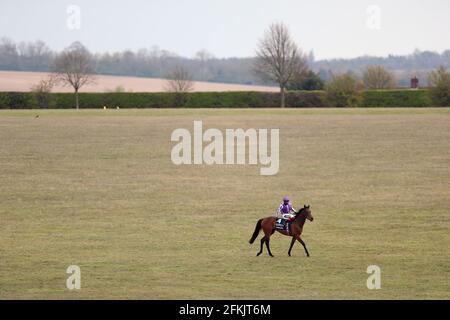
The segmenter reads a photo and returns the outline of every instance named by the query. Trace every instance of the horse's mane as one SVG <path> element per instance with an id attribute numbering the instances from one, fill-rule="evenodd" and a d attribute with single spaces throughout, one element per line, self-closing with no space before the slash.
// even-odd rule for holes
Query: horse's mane
<path id="1" fill-rule="evenodd" d="M 301 217 L 301 213 L 307 208 L 304 207 L 299 210 L 298 211 L 295 215 L 295 219 L 293 220 L 296 220 L 300 215 Z"/>

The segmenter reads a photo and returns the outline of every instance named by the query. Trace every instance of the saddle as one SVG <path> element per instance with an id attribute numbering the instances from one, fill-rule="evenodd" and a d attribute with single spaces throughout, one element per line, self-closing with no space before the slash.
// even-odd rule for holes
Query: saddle
<path id="1" fill-rule="evenodd" d="M 289 233 L 290 233 L 290 231 L 291 221 L 290 223 L 287 219 L 279 218 L 276 220 L 275 227 L 275 228 L 279 230 L 283 230 Z"/>

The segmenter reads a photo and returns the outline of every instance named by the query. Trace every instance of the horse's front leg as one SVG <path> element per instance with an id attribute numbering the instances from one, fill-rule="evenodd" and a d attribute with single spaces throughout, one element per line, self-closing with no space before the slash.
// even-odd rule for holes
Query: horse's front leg
<path id="1" fill-rule="evenodd" d="M 308 250 L 307 250 L 305 242 L 299 237 L 301 236 L 298 236 L 297 239 L 302 245 L 303 246 L 307 256 L 308 257 L 310 256 Z"/>
<path id="2" fill-rule="evenodd" d="M 288 253 L 289 256 L 291 256 L 291 251 L 296 240 L 295 236 L 293 236 L 291 242 L 290 247 Z"/>

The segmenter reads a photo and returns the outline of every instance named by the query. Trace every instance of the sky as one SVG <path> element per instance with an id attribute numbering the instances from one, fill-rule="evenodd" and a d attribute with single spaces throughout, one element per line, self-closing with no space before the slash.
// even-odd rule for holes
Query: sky
<path id="1" fill-rule="evenodd" d="M 157 47 L 189 58 L 203 48 L 217 57 L 245 57 L 254 56 L 257 43 L 272 22 L 283 22 L 288 26 L 297 44 L 305 51 L 313 50 L 316 59 L 335 58 L 350 58 L 364 55 L 385 56 L 389 54 L 402 55 L 412 53 L 415 49 L 441 52 L 450 48 L 450 0 L 371 0 L 344 0 L 338 1 L 324 0 L 156 0 L 14 0 L 0 0 L 0 37 L 7 37 L 17 42 L 43 40 L 53 49 L 60 50 L 76 41 L 81 41 L 91 52 L 118 51 Z"/>

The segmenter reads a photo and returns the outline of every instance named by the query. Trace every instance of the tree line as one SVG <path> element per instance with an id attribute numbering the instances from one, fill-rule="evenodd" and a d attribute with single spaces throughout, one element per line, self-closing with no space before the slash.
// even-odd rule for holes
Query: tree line
<path id="1" fill-rule="evenodd" d="M 217 58 L 205 50 L 200 50 L 191 58 L 182 57 L 172 52 L 154 47 L 141 49 L 137 51 L 126 50 L 119 52 L 91 53 L 91 57 L 93 69 L 99 74 L 163 78 L 175 68 L 180 65 L 189 72 L 194 80 L 216 82 L 247 84 L 265 84 L 255 77 L 251 71 L 254 58 Z M 60 52 L 52 50 L 42 41 L 16 43 L 12 40 L 7 38 L 0 38 L 0 70 L 23 71 L 34 71 L 47 72 L 52 71 L 53 62 Z"/>
<path id="2" fill-rule="evenodd" d="M 305 84 L 313 84 L 312 90 L 320 90 L 324 88 L 331 106 L 339 107 L 356 106 L 360 104 L 362 89 L 370 90 L 391 89 L 396 88 L 396 75 L 382 65 L 366 65 L 362 70 L 362 76 L 358 76 L 355 72 L 348 71 L 339 73 L 331 73 L 325 84 L 321 77 L 314 73 L 309 66 L 307 57 L 298 46 L 292 37 L 287 26 L 282 23 L 275 23 L 270 25 L 263 37 L 259 42 L 254 63 L 254 72 L 259 78 L 277 83 L 280 89 L 280 107 L 285 107 L 285 89 L 296 89 L 305 90 Z M 445 66 L 441 65 L 435 70 L 431 70 L 427 75 L 430 96 L 436 105 L 445 106 L 450 106 L 450 74 Z M 414 80 L 418 80 L 415 75 Z"/>
<path id="3" fill-rule="evenodd" d="M 273 23 L 267 28 L 256 49 L 256 57 L 249 59 L 246 67 L 256 82 L 279 85 L 280 91 L 280 106 L 285 107 L 285 90 L 326 90 L 328 98 L 338 106 L 350 106 L 358 104 L 359 91 L 363 88 L 368 89 L 393 89 L 396 85 L 396 74 L 381 65 L 365 65 L 360 75 L 351 70 L 335 73 L 329 70 L 327 79 L 312 69 L 313 58 L 299 47 L 293 38 L 287 26 L 282 23 Z M 0 68 L 16 71 L 19 65 L 32 71 L 51 71 L 52 75 L 34 86 L 33 91 L 43 95 L 51 91 L 54 84 L 58 82 L 74 88 L 76 107 L 79 108 L 78 91 L 86 84 L 94 81 L 94 73 L 109 74 L 100 67 L 102 66 L 109 70 L 115 65 L 115 58 L 108 53 L 102 55 L 92 54 L 78 41 L 59 53 L 52 52 L 42 41 L 17 44 L 7 39 L 2 39 L 0 46 Z M 135 54 L 130 51 L 124 52 L 120 57 L 126 61 L 127 74 L 144 76 L 144 70 L 160 73 L 153 75 L 168 79 L 165 90 L 182 94 L 193 90 L 193 80 L 208 80 L 206 75 L 211 74 L 210 62 L 215 59 L 206 50 L 198 51 L 195 60 L 195 64 L 189 63 L 189 59 L 176 56 L 167 52 L 155 51 L 151 53 L 142 50 L 137 53 L 142 59 L 134 59 Z M 428 83 L 432 88 L 431 93 L 447 102 L 450 95 L 450 78 L 445 65 L 441 65 L 438 69 L 427 73 Z M 153 67 L 143 70 L 138 61 L 145 61 Z"/>
<path id="4" fill-rule="evenodd" d="M 188 71 L 193 80 L 230 83 L 275 85 L 275 83 L 263 80 L 255 75 L 253 71 L 255 57 L 237 58 L 218 58 L 205 50 L 198 51 L 194 57 L 189 58 L 180 56 L 175 53 L 155 47 L 141 49 L 136 51 L 126 50 L 118 52 L 92 53 L 94 71 L 100 74 L 151 77 L 163 78 L 178 65 L 182 65 L 184 69 Z M 377 57 L 365 56 L 352 59 L 343 59 L 315 60 L 313 52 L 306 53 L 307 63 L 311 70 L 317 77 L 311 74 L 309 82 L 305 84 L 307 89 L 313 87 L 318 77 L 323 81 L 329 81 L 334 74 L 340 74 L 350 72 L 360 77 L 367 66 L 379 65 L 390 71 L 395 75 L 395 85 L 407 87 L 411 77 L 417 76 L 423 86 L 427 85 L 427 75 L 431 70 L 441 65 L 450 69 L 450 49 L 441 53 L 417 50 L 411 54 L 403 56 L 393 55 L 386 57 Z M 52 63 L 58 52 L 51 49 L 43 41 L 25 42 L 17 43 L 7 38 L 0 38 L 0 70 L 33 71 L 49 72 L 51 68 Z"/>

